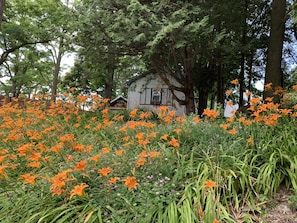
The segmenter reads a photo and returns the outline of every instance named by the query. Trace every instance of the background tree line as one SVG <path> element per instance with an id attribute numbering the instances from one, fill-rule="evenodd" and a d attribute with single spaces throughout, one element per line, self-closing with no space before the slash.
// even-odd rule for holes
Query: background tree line
<path id="1" fill-rule="evenodd" d="M 287 88 L 296 82 L 296 71 L 293 67 L 296 57 L 293 45 L 296 40 L 296 2 L 283 0 L 230 0 L 226 1 L 212 0 L 157 0 L 82 0 L 73 2 L 68 0 L 12 0 L 8 1 L 0 0 L 0 7 L 0 66 L 1 89 L 7 94 L 12 92 L 17 98 L 21 93 L 29 95 L 38 89 L 51 92 L 53 101 L 58 92 L 75 86 L 77 92 L 96 91 L 106 98 L 111 98 L 118 94 L 126 94 L 126 80 L 145 71 L 157 73 L 172 91 L 177 90 L 184 92 L 185 99 L 177 98 L 180 104 L 185 104 L 188 113 L 195 112 L 195 98 L 198 97 L 198 114 L 202 113 L 208 102 L 225 105 L 225 91 L 230 88 L 230 80 L 239 79 L 238 104 L 242 107 L 245 103 L 243 94 L 247 91 L 255 91 L 255 83 L 260 80 L 265 80 L 264 84 L 272 83 L 272 90 L 265 93 L 264 97 L 270 97 L 275 87 L 280 86 Z M 75 65 L 62 77 L 62 59 L 69 53 L 76 53 Z M 169 76 L 174 77 L 178 85 L 171 84 Z"/>

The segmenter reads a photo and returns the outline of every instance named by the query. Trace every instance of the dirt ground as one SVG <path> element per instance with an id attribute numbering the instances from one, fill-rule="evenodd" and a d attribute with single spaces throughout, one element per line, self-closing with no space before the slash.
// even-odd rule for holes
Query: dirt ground
<path id="1" fill-rule="evenodd" d="M 297 202 L 295 206 L 294 204 L 295 210 L 290 209 L 290 203 L 292 202 L 289 197 L 293 194 L 291 192 L 285 189 L 280 189 L 275 198 L 268 203 L 271 203 L 267 205 L 267 210 L 263 209 L 263 216 L 259 219 L 259 223 L 297 223 Z"/>

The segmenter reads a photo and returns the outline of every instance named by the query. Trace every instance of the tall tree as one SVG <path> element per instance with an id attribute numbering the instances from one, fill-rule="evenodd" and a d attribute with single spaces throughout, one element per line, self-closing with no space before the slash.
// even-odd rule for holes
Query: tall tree
<path id="1" fill-rule="evenodd" d="M 145 1 L 134 0 L 130 1 L 93 1 L 93 8 L 96 9 L 96 21 L 100 21 L 98 28 L 104 36 L 101 41 L 105 43 L 109 43 L 113 42 L 117 45 L 112 52 L 116 54 L 125 55 L 143 55 L 143 58 L 147 61 L 148 67 L 152 68 L 163 80 L 169 87 L 173 95 L 179 103 L 185 105 L 187 113 L 195 112 L 194 99 L 194 83 L 193 79 L 194 73 L 193 69 L 194 65 L 199 58 L 197 52 L 201 52 L 203 47 L 199 40 L 204 35 L 206 40 L 208 35 L 212 31 L 212 27 L 208 27 L 207 16 L 201 16 L 201 11 L 199 7 L 199 2 L 191 1 L 186 2 L 182 1 Z M 178 98 L 175 91 L 180 91 L 184 93 L 185 98 Z M 209 42 L 215 43 L 216 38 L 211 39 L 209 38 Z M 105 20 L 107 16 L 110 20 Z M 101 48 L 106 50 L 106 47 Z"/>
<path id="2" fill-rule="evenodd" d="M 56 48 L 49 49 L 53 57 L 53 77 L 52 90 L 53 94 L 52 99 L 54 99 L 56 95 L 58 81 L 60 70 L 62 56 L 64 55 L 66 51 L 70 49 L 70 40 L 72 32 L 72 10 L 60 0 L 34 0 L 36 1 L 26 0 L 21 1 L 13 0 L 7 2 L 5 10 L 5 22 L 1 24 L 0 44 L 2 48 L 2 53 L 0 59 L 0 65 L 7 62 L 9 63 L 10 55 L 20 50 L 27 49 L 33 50 L 35 48 L 40 51 L 44 51 L 44 46 L 55 46 Z M 52 52 L 56 50 L 57 54 Z M 31 61 L 27 61 L 28 65 Z"/>
<path id="3" fill-rule="evenodd" d="M 33 47 L 27 48 L 20 49 L 10 54 L 8 60 L 0 67 L 1 71 L 3 77 L 8 80 L 5 84 L 1 82 L 2 86 L 1 89 L 7 93 L 12 93 L 14 97 L 18 97 L 21 93 L 30 95 L 33 90 L 45 86 L 49 86 L 49 82 L 51 73 L 50 72 L 51 64 L 48 58 L 48 54 L 44 52 L 41 52 Z"/>
<path id="4" fill-rule="evenodd" d="M 113 24 L 117 23 L 116 18 L 117 17 L 114 5 L 118 2 L 103 1 L 93 0 L 95 1 L 84 0 L 76 3 L 75 6 L 78 16 L 78 21 L 77 34 L 74 42 L 79 46 L 78 56 L 84 59 L 82 59 L 77 61 L 85 74 L 84 76 L 90 78 L 90 83 L 94 84 L 94 83 L 98 84 L 97 89 L 103 88 L 102 96 L 106 98 L 112 98 L 115 92 L 114 88 L 115 86 L 114 79 L 116 70 L 119 62 L 119 58 L 124 55 L 123 50 L 124 46 L 120 46 L 117 35 L 108 31 Z"/>
<path id="5" fill-rule="evenodd" d="M 42 21 L 40 11 L 42 11 L 40 6 L 34 2 L 25 0 L 21 1 L 12 0 L 5 3 L 5 22 L 2 22 L 1 26 L 0 41 L 0 46 L 2 50 L 0 58 L 0 65 L 2 65 L 7 59 L 9 55 L 19 49 L 27 47 L 33 46 L 39 43 L 45 43 L 49 41 L 48 34 L 48 29 L 42 26 Z M 46 21 L 46 16 L 44 18 Z"/>
<path id="6" fill-rule="evenodd" d="M 72 4 L 68 1 L 60 1 L 53 0 L 55 1 L 48 1 L 44 2 L 44 8 L 49 9 L 50 18 L 46 21 L 45 25 L 51 30 L 51 36 L 50 34 L 51 42 L 45 45 L 51 55 L 52 63 L 53 61 L 51 92 L 51 100 L 55 101 L 57 95 L 58 89 L 58 85 L 60 81 L 61 67 L 62 60 L 65 55 L 69 52 L 74 50 L 72 40 L 74 34 L 74 28 L 76 25 L 74 21 L 76 17 L 74 11 L 73 13 Z"/>
<path id="7" fill-rule="evenodd" d="M 269 41 L 267 59 L 266 69 L 265 76 L 265 85 L 272 83 L 272 87 L 264 92 L 264 98 L 270 97 L 274 97 L 274 102 L 279 102 L 280 98 L 276 95 L 273 94 L 276 88 L 282 85 L 282 77 L 281 72 L 282 74 L 281 68 L 282 54 L 284 38 L 285 27 L 286 19 L 286 0 L 273 0 L 272 4 L 271 19 L 271 25 Z"/>

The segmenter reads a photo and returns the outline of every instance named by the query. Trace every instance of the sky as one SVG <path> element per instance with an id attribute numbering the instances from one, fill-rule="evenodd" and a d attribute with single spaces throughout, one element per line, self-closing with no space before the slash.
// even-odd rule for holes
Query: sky
<path id="1" fill-rule="evenodd" d="M 75 54 L 74 53 L 70 53 L 66 54 L 63 58 L 62 56 L 62 62 L 61 60 L 62 66 L 64 69 L 62 71 L 62 76 L 63 76 L 68 72 L 70 71 L 71 67 L 75 66 L 74 65 L 75 58 Z"/>

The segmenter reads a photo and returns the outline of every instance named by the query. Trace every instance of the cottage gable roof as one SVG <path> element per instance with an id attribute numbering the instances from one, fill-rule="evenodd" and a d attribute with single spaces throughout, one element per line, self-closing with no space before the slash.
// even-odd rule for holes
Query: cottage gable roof
<path id="1" fill-rule="evenodd" d="M 122 100 L 126 102 L 127 102 L 127 99 L 125 97 L 121 96 L 117 96 L 117 97 L 110 101 L 110 103 L 111 105 L 115 103 L 120 100 Z"/>
<path id="2" fill-rule="evenodd" d="M 126 82 L 129 87 L 132 83 L 133 83 L 143 78 L 145 78 L 149 76 L 151 76 L 151 78 L 155 78 L 156 76 L 156 74 L 155 74 L 150 71 L 145 71 L 147 72 L 140 73 L 134 76 Z"/>

